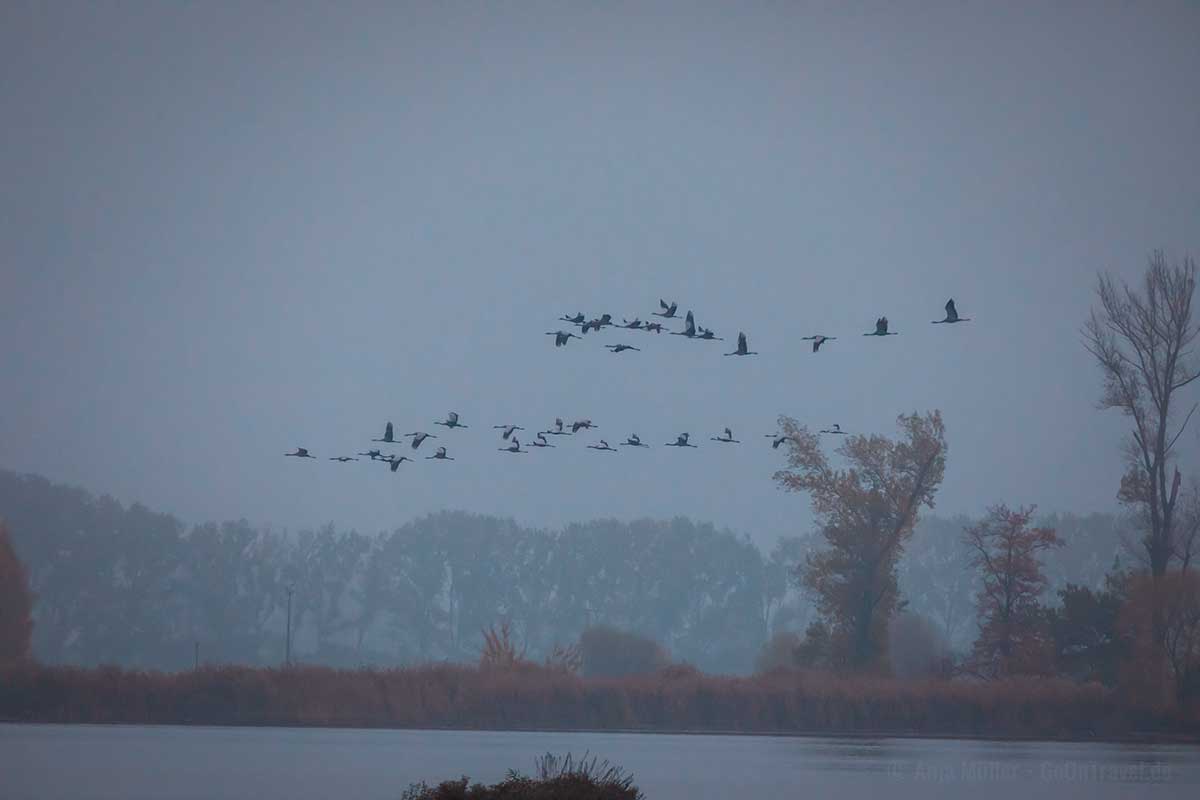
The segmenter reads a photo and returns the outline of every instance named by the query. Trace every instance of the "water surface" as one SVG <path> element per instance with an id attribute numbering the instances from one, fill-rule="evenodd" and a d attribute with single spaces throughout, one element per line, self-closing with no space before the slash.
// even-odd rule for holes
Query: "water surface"
<path id="1" fill-rule="evenodd" d="M 498 781 L 510 767 L 529 773 L 538 754 L 588 751 L 626 767 L 650 800 L 684 800 L 688 798 L 773 798 L 869 800 L 913 800 L 968 796 L 971 800 L 1056 798 L 1193 797 L 1200 786 L 1200 749 L 1195 746 L 1009 742 L 920 739 L 873 739 L 590 733 L 542 733 L 261 728 L 19 725 L 0 725 L 0 796 L 6 800 L 108 799 L 115 800 L 326 800 L 396 800 L 409 783 L 420 780 L 433 782 L 466 774 L 483 781 Z"/>

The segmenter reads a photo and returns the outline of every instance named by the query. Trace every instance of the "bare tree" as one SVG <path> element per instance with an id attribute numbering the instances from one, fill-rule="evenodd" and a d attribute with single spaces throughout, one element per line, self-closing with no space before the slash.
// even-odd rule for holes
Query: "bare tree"
<path id="1" fill-rule="evenodd" d="M 1164 575 L 1171 561 L 1180 557 L 1178 506 L 1181 475 L 1172 463 L 1173 449 L 1197 408 L 1194 403 L 1177 426 L 1172 423 L 1176 393 L 1200 377 L 1192 358 L 1191 347 L 1199 332 L 1191 313 L 1197 270 L 1193 259 L 1185 257 L 1182 263 L 1170 265 L 1161 251 L 1156 251 L 1150 258 L 1140 291 L 1103 273 L 1096 288 L 1101 307 L 1093 309 L 1084 329 L 1085 347 L 1096 358 L 1104 374 L 1105 386 L 1100 408 L 1117 408 L 1133 420 L 1133 429 L 1125 450 L 1128 467 L 1118 495 L 1121 502 L 1135 509 L 1143 525 L 1143 545 L 1153 577 Z"/>

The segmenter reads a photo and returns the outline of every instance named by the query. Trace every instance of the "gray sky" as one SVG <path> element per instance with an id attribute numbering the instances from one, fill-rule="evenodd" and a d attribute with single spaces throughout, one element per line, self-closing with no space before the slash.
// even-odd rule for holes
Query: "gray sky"
<path id="1" fill-rule="evenodd" d="M 0 376 L 0 464 L 146 503 L 197 521 L 241 516 L 296 527 L 330 520 L 372 531 L 439 508 L 463 508 L 550 526 L 595 516 L 692 515 L 768 540 L 802 527 L 808 501 L 779 493 L 769 479 L 782 460 L 762 439 L 782 411 L 815 425 L 891 433 L 897 412 L 942 408 L 951 452 L 938 510 L 973 513 L 998 500 L 1080 512 L 1114 507 L 1122 418 L 1094 410 L 1100 376 L 1079 342 L 1097 268 L 1136 275 L 1155 246 L 1177 256 L 1200 248 L 1200 4 L 655 4 L 398 4 L 0 3 Z M 557 351 L 543 334 L 563 312 L 647 316 L 665 295 L 729 338 L 744 328 L 759 358 L 720 358 L 724 344 L 609 332 Z M 592 417 L 610 443 L 635 430 L 656 446 L 688 430 L 703 448 L 598 454 L 565 437 L 558 449 L 514 458 L 495 451 L 493 423 L 545 427 L 556 417 Z M 299 443 L 324 456 L 361 451 L 390 418 L 399 429 L 439 432 L 455 463 L 416 462 L 394 476 L 381 466 L 281 458 Z M 929 326 L 951 295 L 970 325 Z M 815 331 L 841 337 L 813 357 L 798 337 Z M 746 443 L 734 450 L 706 441 L 728 423 Z M 453 408 L 472 428 L 450 433 L 431 424 Z M 901 337 L 861 338 L 882 313 Z M 613 356 L 599 345 L 626 339 L 645 350 Z"/>

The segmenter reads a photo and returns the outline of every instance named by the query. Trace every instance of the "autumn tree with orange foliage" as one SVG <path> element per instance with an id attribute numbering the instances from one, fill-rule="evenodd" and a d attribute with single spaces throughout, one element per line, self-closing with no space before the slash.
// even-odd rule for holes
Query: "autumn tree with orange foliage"
<path id="1" fill-rule="evenodd" d="M 29 659 L 32 630 L 32 610 L 33 600 L 25 570 L 17 557 L 4 524 L 0 521 L 0 665 L 16 663 Z"/>
<path id="2" fill-rule="evenodd" d="M 1028 526 L 1036 507 L 1011 509 L 1001 504 L 990 508 L 982 521 L 966 530 L 964 540 L 975 554 L 972 564 L 981 571 L 983 583 L 978 598 L 980 632 L 973 649 L 971 663 L 973 671 L 985 677 L 995 678 L 1019 674 L 1041 674 L 1053 669 L 1053 648 L 1043 610 L 1037 601 L 1047 584 L 1039 558 L 1039 552 L 1062 545 L 1053 529 Z"/>
<path id="3" fill-rule="evenodd" d="M 896 565 L 911 535 L 921 506 L 933 508 L 935 495 L 944 475 L 946 449 L 944 425 L 939 411 L 923 414 L 902 415 L 897 419 L 903 435 L 895 441 L 880 435 L 850 435 L 837 451 L 847 466 L 835 468 L 823 449 L 819 435 L 786 416 L 780 418 L 781 432 L 788 437 L 788 466 L 773 477 L 785 490 L 808 493 L 826 548 L 811 554 L 794 571 L 801 584 L 815 594 L 819 611 L 834 629 L 834 660 L 859 670 L 887 668 L 887 626 L 899 603 Z"/>
<path id="4" fill-rule="evenodd" d="M 1156 577 L 1142 573 L 1129 579 L 1128 598 L 1119 615 L 1118 629 L 1131 645 L 1133 657 L 1124 667 L 1121 682 L 1124 689 L 1144 700 L 1161 701 L 1173 693 L 1181 707 L 1200 700 L 1200 576 L 1193 570 L 1171 570 L 1164 575 Z"/>

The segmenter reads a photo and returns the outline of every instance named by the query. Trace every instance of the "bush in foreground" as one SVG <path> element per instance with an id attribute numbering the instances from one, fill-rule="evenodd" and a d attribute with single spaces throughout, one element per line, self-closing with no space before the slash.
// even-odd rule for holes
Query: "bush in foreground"
<path id="1" fill-rule="evenodd" d="M 402 796 L 404 800 L 643 800 L 642 792 L 633 784 L 632 776 L 624 772 L 621 768 L 587 755 L 577 761 L 569 754 L 562 758 L 549 753 L 538 760 L 536 778 L 530 778 L 512 770 L 504 780 L 491 786 L 470 783 L 466 776 L 458 780 L 446 781 L 434 787 L 421 783 L 412 785 Z"/>

